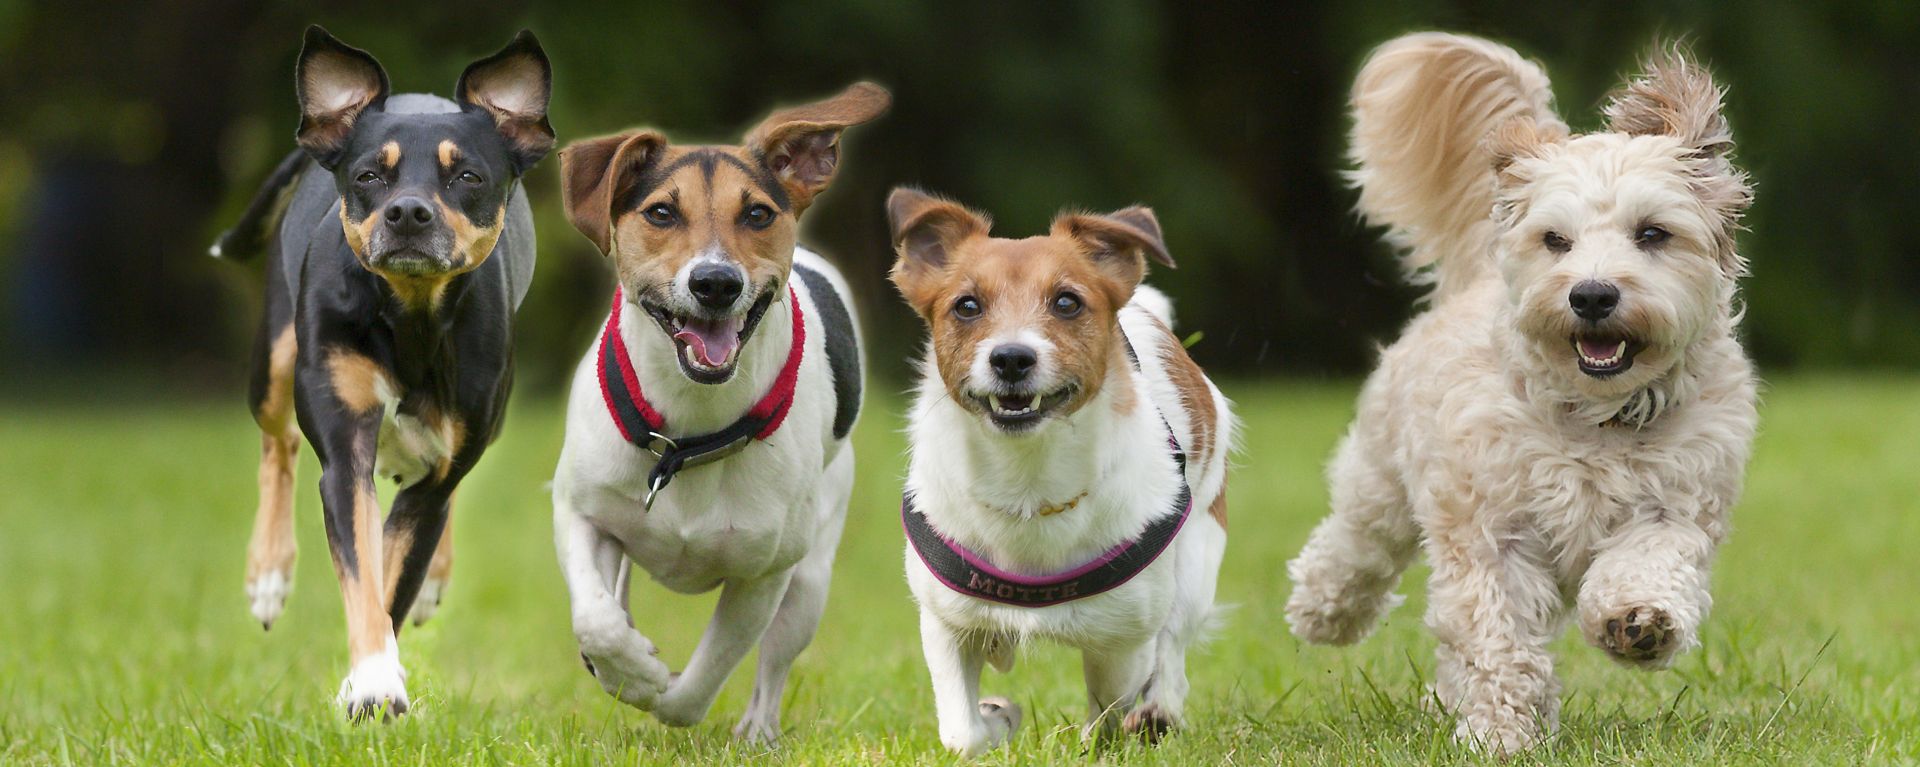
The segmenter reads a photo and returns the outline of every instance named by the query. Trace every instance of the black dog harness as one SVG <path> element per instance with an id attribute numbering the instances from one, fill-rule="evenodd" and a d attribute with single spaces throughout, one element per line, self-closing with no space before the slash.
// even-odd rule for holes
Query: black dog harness
<path id="1" fill-rule="evenodd" d="M 929 571 L 948 588 L 969 596 L 1018 607 L 1044 607 L 1093 596 L 1122 586 L 1153 563 L 1170 545 L 1192 511 L 1192 499 L 1185 472 L 1187 458 L 1169 424 L 1166 433 L 1179 478 L 1179 490 L 1167 513 L 1150 523 L 1137 539 L 1122 542 L 1086 564 L 1053 575 L 1029 576 L 1008 572 L 992 565 L 985 558 L 940 534 L 915 507 L 912 493 L 903 494 L 902 517 L 908 542 Z M 1129 342 L 1127 350 L 1138 368 L 1138 358 Z"/>
<path id="2" fill-rule="evenodd" d="M 615 289 L 610 315 L 603 332 L 597 360 L 599 382 L 605 403 L 621 435 L 630 443 L 653 454 L 658 459 L 650 473 L 645 506 L 649 511 L 660 490 L 682 469 L 711 463 L 738 453 L 754 440 L 765 440 L 778 430 L 792 405 L 805 342 L 805 323 L 797 297 L 789 286 L 793 331 L 788 359 L 768 393 L 737 421 L 722 429 L 708 434 L 677 438 L 667 437 L 665 419 L 645 398 L 618 328 L 623 303 L 621 290 Z"/>

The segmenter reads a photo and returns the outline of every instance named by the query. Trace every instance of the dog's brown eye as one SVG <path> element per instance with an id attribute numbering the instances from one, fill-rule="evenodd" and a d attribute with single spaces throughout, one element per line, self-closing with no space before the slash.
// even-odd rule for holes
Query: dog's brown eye
<path id="1" fill-rule="evenodd" d="M 1571 249 L 1572 243 L 1570 239 L 1556 232 L 1549 231 L 1543 235 L 1542 240 L 1543 244 L 1551 251 L 1557 253 L 1566 253 Z"/>
<path id="2" fill-rule="evenodd" d="M 964 296 L 956 300 L 952 309 L 955 316 L 963 320 L 968 320 L 976 318 L 982 314 L 983 310 L 981 303 L 974 296 Z"/>
<path id="3" fill-rule="evenodd" d="M 1080 314 L 1083 308 L 1083 302 L 1078 296 L 1070 292 L 1063 291 L 1054 298 L 1050 307 L 1052 312 L 1058 317 L 1065 319 L 1074 317 Z"/>
<path id="4" fill-rule="evenodd" d="M 364 171 L 356 177 L 356 182 L 364 184 L 370 184 L 379 181 L 380 177 L 375 173 L 371 171 Z"/>
<path id="5" fill-rule="evenodd" d="M 1659 245 L 1670 239 L 1671 235 L 1667 230 L 1657 226 L 1648 225 L 1643 227 L 1636 233 L 1635 240 L 1636 244 L 1642 247 L 1650 247 Z"/>
<path id="6" fill-rule="evenodd" d="M 657 227 L 665 227 L 672 226 L 677 219 L 677 213 L 673 207 L 665 203 L 659 203 L 646 208 L 643 212 L 643 217 L 651 224 Z"/>
<path id="7" fill-rule="evenodd" d="M 473 185 L 481 184 L 483 180 L 479 175 L 471 171 L 464 171 L 457 177 L 461 182 Z"/>
<path id="8" fill-rule="evenodd" d="M 763 229 L 772 224 L 775 217 L 773 211 L 765 205 L 756 204 L 746 209 L 742 215 L 742 222 L 753 229 Z"/>

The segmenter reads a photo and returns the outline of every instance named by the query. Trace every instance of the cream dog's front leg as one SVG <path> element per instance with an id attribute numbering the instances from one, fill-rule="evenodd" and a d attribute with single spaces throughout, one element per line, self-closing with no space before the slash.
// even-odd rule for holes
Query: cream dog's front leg
<path id="1" fill-rule="evenodd" d="M 1606 540 L 1583 579 L 1577 599 L 1580 629 L 1588 641 L 1622 663 L 1647 668 L 1665 668 L 1681 652 L 1698 644 L 1698 631 L 1710 607 L 1709 571 L 1717 540 L 1699 525 L 1670 513 L 1649 513 Z"/>
<path id="2" fill-rule="evenodd" d="M 651 710 L 670 682 L 670 669 L 656 657 L 657 650 L 651 642 L 631 626 L 619 584 L 626 566 L 619 543 L 573 511 L 564 493 L 558 487 L 554 493 L 556 550 L 571 597 L 574 632 L 589 670 L 607 692 L 622 701 L 643 710 Z"/>
<path id="3" fill-rule="evenodd" d="M 764 634 L 774 615 L 793 575 L 790 568 L 775 575 L 749 580 L 729 580 L 724 587 L 712 619 L 683 673 L 674 679 L 653 710 L 657 719 L 671 726 L 692 726 L 703 719 L 729 675 Z"/>
<path id="4" fill-rule="evenodd" d="M 986 654 L 976 643 L 971 642 L 923 606 L 921 613 L 921 634 L 924 654 L 932 680 L 941 743 L 949 750 L 970 757 L 987 752 L 1010 738 L 1020 724 L 1020 709 L 1004 698 L 980 699 L 978 685 Z"/>

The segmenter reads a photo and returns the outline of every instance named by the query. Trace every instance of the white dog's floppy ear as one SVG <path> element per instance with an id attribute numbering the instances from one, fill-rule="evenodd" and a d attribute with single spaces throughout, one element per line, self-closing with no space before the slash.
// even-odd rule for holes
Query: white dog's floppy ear
<path id="1" fill-rule="evenodd" d="M 839 136 L 846 128 L 876 119 L 890 107 L 891 95 L 885 88 L 870 82 L 857 82 L 832 98 L 815 103 L 776 111 L 750 132 L 743 143 L 745 147 L 756 154 L 785 190 L 796 213 L 803 211 L 817 194 L 824 190 L 837 171 Z"/>
<path id="2" fill-rule="evenodd" d="M 1681 44 L 1660 45 L 1658 53 L 1645 61 L 1645 72 L 1614 92 L 1605 108 L 1609 130 L 1632 135 L 1669 135 L 1691 150 L 1695 192 L 1718 219 L 1715 248 L 1722 265 L 1730 274 L 1744 274 L 1746 263 L 1734 248 L 1733 235 L 1746 208 L 1751 204 L 1752 194 L 1746 175 L 1732 165 L 1729 156 L 1735 144 L 1724 113 L 1724 90 Z"/>
<path id="3" fill-rule="evenodd" d="M 887 209 L 892 243 L 898 257 L 891 273 L 891 279 L 916 309 L 921 309 L 928 278 L 943 272 L 952 261 L 954 248 L 968 238 L 988 235 L 991 225 L 990 218 L 953 201 L 906 187 L 898 187 L 888 196 Z"/>
<path id="4" fill-rule="evenodd" d="M 560 151 L 563 208 L 570 222 L 593 242 L 603 255 L 612 255 L 612 229 L 615 217 L 614 206 L 623 203 L 643 168 L 667 145 L 667 138 L 651 130 L 635 130 L 619 134 L 575 141 Z"/>
<path id="5" fill-rule="evenodd" d="M 365 110 L 381 105 L 389 93 L 388 77 L 379 63 L 368 53 L 343 43 L 317 24 L 307 28 L 296 68 L 296 94 L 302 117 L 296 140 L 322 167 L 333 169 L 357 119 Z"/>
<path id="6" fill-rule="evenodd" d="M 1119 299 L 1124 300 L 1145 276 L 1148 258 L 1172 268 L 1174 264 L 1161 239 L 1159 225 L 1151 210 L 1143 206 L 1135 206 L 1107 215 L 1063 212 L 1054 219 L 1051 228 L 1051 235 L 1067 237 L 1079 242 L 1096 267 L 1125 288 Z"/>

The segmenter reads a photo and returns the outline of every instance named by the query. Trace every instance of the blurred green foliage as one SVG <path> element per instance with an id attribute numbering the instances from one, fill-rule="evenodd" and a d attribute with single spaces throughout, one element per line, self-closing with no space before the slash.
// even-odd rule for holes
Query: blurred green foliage
<path id="1" fill-rule="evenodd" d="M 0 311 L 0 347 L 11 375 L 127 368 L 163 372 L 178 381 L 236 383 L 257 307 L 258 275 L 199 255 L 290 144 L 295 115 L 290 76 L 302 26 L 316 22 L 381 58 L 399 89 L 447 93 L 463 64 L 497 49 L 521 25 L 535 29 L 557 67 L 551 118 L 563 141 L 648 124 L 681 141 L 732 141 L 770 108 L 830 93 L 858 78 L 873 78 L 895 91 L 893 113 L 846 136 L 842 176 L 805 220 L 806 242 L 839 262 L 856 286 L 881 374 L 900 374 L 920 330 L 883 278 L 890 261 L 881 202 L 892 184 L 919 184 L 993 213 L 1000 234 L 1037 234 L 1060 207 L 1110 209 L 1141 201 L 1157 208 L 1180 269 L 1151 277 L 1176 297 L 1184 329 L 1206 334 L 1194 353 L 1210 368 L 1260 374 L 1348 375 L 1363 371 L 1411 310 L 1418 293 L 1399 285 L 1385 245 L 1351 214 L 1353 194 L 1342 185 L 1346 86 L 1369 47 L 1399 32 L 1436 27 L 1492 36 L 1546 62 L 1570 123 L 1596 128 L 1598 103 L 1660 36 L 1688 38 L 1727 85 L 1739 159 L 1759 190 L 1742 244 L 1756 271 L 1747 285 L 1747 341 L 1765 368 L 1920 365 L 1920 258 L 1902 227 L 1920 175 L 1920 146 L 1907 136 L 1920 96 L 1920 4 L 1889 2 L 1741 4 L 1681 3 L 1404 2 L 1377 4 L 1102 2 L 923 4 L 869 0 L 683 3 L 339 3 L 326 6 L 210 0 L 82 6 L 0 0 Z M 521 381 L 546 387 L 563 378 L 603 311 L 608 269 L 561 217 L 552 158 L 529 178 L 542 242 L 540 273 L 521 319 Z"/>

